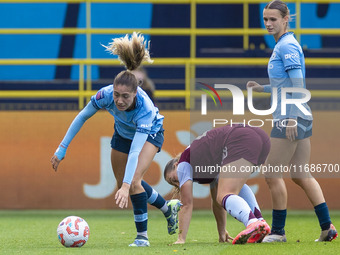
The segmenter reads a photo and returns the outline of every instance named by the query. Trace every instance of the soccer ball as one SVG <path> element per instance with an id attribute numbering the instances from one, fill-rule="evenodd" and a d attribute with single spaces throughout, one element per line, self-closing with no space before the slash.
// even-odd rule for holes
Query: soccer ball
<path id="1" fill-rule="evenodd" d="M 80 247 L 84 245 L 87 241 L 89 237 L 90 231 L 89 232 L 89 227 L 86 221 L 80 217 L 76 216 L 68 216 L 61 221 L 58 226 L 57 231 L 58 238 L 61 244 L 66 247 Z"/>

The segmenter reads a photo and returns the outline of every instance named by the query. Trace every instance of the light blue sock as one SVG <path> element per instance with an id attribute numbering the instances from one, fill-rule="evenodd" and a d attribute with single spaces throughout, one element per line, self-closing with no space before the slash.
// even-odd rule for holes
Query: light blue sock
<path id="1" fill-rule="evenodd" d="M 168 217 L 171 213 L 170 208 L 168 208 L 167 203 L 167 201 L 154 189 L 146 182 L 142 180 L 142 185 L 147 194 L 147 202 L 152 205 L 159 209 L 164 213 L 165 217 Z"/>

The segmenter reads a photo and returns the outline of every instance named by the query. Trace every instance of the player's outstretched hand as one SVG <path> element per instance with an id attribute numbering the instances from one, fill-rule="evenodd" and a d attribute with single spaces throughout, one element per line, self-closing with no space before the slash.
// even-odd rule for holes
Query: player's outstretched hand
<path id="1" fill-rule="evenodd" d="M 234 238 L 230 236 L 227 230 L 225 230 L 225 234 L 224 235 L 219 237 L 219 242 L 231 242 Z"/>
<path id="2" fill-rule="evenodd" d="M 126 183 L 123 183 L 122 187 L 116 192 L 115 196 L 116 204 L 121 208 L 127 208 L 128 204 L 129 191 L 130 185 Z"/>
<path id="3" fill-rule="evenodd" d="M 254 81 L 248 81 L 246 85 L 247 88 L 251 88 L 254 90 L 252 91 L 259 92 L 263 92 L 264 90 L 263 86 Z"/>
<path id="4" fill-rule="evenodd" d="M 53 155 L 50 161 L 52 163 L 52 167 L 55 171 L 56 172 L 58 168 L 60 162 L 61 162 L 56 155 Z"/>

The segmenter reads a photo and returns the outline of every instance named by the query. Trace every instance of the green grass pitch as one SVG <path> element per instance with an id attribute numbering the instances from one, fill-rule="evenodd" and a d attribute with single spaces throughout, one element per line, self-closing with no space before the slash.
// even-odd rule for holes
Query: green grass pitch
<path id="1" fill-rule="evenodd" d="M 340 254 L 340 238 L 328 243 L 315 243 L 314 240 L 319 236 L 320 232 L 317 219 L 313 211 L 288 211 L 286 231 L 288 243 L 235 245 L 218 243 L 218 239 L 215 221 L 211 211 L 194 211 L 186 244 L 182 245 L 172 245 L 176 240 L 177 234 L 171 236 L 167 235 L 166 221 L 162 213 L 156 210 L 149 210 L 148 233 L 151 247 L 140 248 L 136 247 L 128 247 L 135 237 L 135 229 L 133 219 L 132 210 L 39 210 L 0 211 L 0 254 L 89 254 L 93 255 L 102 254 L 195 254 L 278 254 Z M 84 218 L 90 226 L 90 237 L 86 245 L 80 248 L 65 248 L 59 243 L 56 232 L 59 223 L 65 216 L 76 215 Z M 227 222 L 228 232 L 235 237 L 245 227 L 228 215 Z M 331 211 L 331 215 L 334 225 L 340 229 L 340 211 Z M 270 224 L 271 216 L 270 211 L 264 211 L 264 216 Z"/>

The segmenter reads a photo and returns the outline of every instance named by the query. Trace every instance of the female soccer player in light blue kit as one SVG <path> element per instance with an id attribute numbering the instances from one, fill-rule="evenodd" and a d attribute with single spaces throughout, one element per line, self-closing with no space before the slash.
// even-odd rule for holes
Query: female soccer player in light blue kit
<path id="1" fill-rule="evenodd" d="M 111 142 L 111 163 L 119 189 L 115 194 L 116 204 L 121 208 L 127 207 L 129 194 L 133 205 L 135 222 L 137 230 L 137 236 L 135 240 L 130 246 L 149 246 L 147 231 L 147 202 L 161 209 L 168 221 L 168 234 L 175 234 L 178 220 L 177 213 L 180 208 L 180 200 L 172 200 L 168 203 L 150 186 L 142 180 L 156 153 L 160 151 L 164 140 L 163 117 L 147 95 L 138 85 L 138 81 L 133 71 L 137 69 L 143 61 L 152 62 L 143 36 L 134 32 L 130 39 L 127 34 L 124 38 L 114 39 L 106 48 L 110 53 L 118 55 L 119 59 L 125 64 L 127 70 L 119 73 L 114 80 L 114 83 L 99 90 L 96 95 L 91 97 L 91 101 L 77 116 L 72 123 L 60 145 L 51 159 L 52 167 L 56 172 L 60 162 L 65 156 L 67 148 L 84 123 L 100 109 L 106 109 L 115 119 L 114 132 Z"/>
<path id="2" fill-rule="evenodd" d="M 288 32 L 289 10 L 286 4 L 279 0 L 275 0 L 267 4 L 263 12 L 263 17 L 265 26 L 269 33 L 274 36 L 276 44 L 268 64 L 268 72 L 270 85 L 260 85 L 254 81 L 249 81 L 246 88 L 252 88 L 254 91 L 271 93 L 273 88 L 277 88 L 277 107 L 273 114 L 273 119 L 279 120 L 274 125 L 271 134 L 271 149 L 266 162 L 267 166 L 286 166 L 290 165 L 303 166 L 309 163 L 311 150 L 310 137 L 312 134 L 312 122 L 313 120 L 309 106 L 305 103 L 301 104 L 307 112 L 302 112 L 302 110 L 291 104 L 287 105 L 285 116 L 281 111 L 281 90 L 286 87 L 299 88 L 305 88 L 305 68 L 304 55 L 300 45 L 295 38 L 293 32 Z M 290 172 L 293 181 L 302 188 L 313 205 L 321 228 L 321 236 L 315 241 L 331 241 L 337 237 L 337 232 L 331 221 L 328 208 L 324 198 L 323 193 L 318 183 L 309 172 L 297 172 Z M 270 190 L 272 198 L 273 210 L 272 214 L 273 218 L 271 234 L 265 237 L 263 242 L 286 242 L 285 230 L 284 230 L 287 211 L 287 192 L 285 184 L 281 174 L 266 173 L 266 180 Z M 301 99 L 303 94 L 294 92 L 292 93 L 286 93 L 288 99 Z"/>

